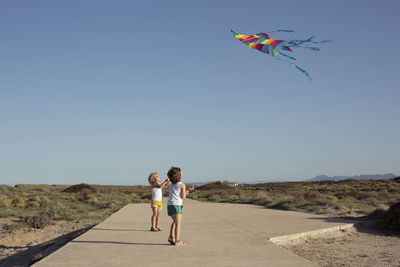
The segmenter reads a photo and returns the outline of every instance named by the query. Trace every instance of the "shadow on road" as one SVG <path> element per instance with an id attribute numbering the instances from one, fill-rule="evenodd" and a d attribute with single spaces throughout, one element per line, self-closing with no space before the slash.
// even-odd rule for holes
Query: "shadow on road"
<path id="1" fill-rule="evenodd" d="M 94 226 L 90 226 L 85 228 L 84 228 L 64 235 L 37 245 L 28 247 L 27 249 L 17 253 L 4 259 L 0 260 L 0 266 L 29 266 L 34 263 L 40 260 L 49 255 L 60 248 L 73 239 L 81 235 L 86 232 Z M 24 248 L 24 247 L 1 246 L 0 249 L 7 249 Z"/>
<path id="2" fill-rule="evenodd" d="M 145 232 L 149 232 L 149 230 L 144 230 L 128 229 L 114 229 L 98 228 L 93 228 L 90 230 L 95 230 L 110 231 L 136 231 Z"/>

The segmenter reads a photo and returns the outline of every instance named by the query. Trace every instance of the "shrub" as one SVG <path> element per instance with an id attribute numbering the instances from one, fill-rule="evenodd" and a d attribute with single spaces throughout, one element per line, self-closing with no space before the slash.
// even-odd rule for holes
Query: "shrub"
<path id="1" fill-rule="evenodd" d="M 0 207 L 5 208 L 7 208 L 11 206 L 11 204 L 12 204 L 10 199 L 6 198 L 1 198 L 0 201 Z"/>
<path id="2" fill-rule="evenodd" d="M 384 190 L 381 191 L 377 193 L 377 198 L 381 200 L 383 200 L 390 199 L 391 195 L 391 194 L 386 191 L 382 191 Z"/>
<path id="3" fill-rule="evenodd" d="M 321 194 L 317 191 L 308 191 L 310 192 L 305 192 L 303 196 L 304 199 L 309 201 L 319 199 L 321 198 Z"/>
<path id="4" fill-rule="evenodd" d="M 98 200 L 96 196 L 92 194 L 89 194 L 85 195 L 85 198 L 87 202 L 93 204 L 97 204 L 98 202 Z"/>
<path id="5" fill-rule="evenodd" d="M 271 203 L 272 201 L 272 199 L 270 195 L 269 195 L 265 192 L 261 191 L 257 191 L 253 196 L 252 200 L 251 198 L 250 201 L 251 203 L 256 204 L 263 205 L 267 205 Z"/>
<path id="6" fill-rule="evenodd" d="M 29 201 L 27 204 L 27 206 L 32 207 L 36 207 L 34 208 L 40 207 L 40 203 L 35 201 Z"/>
<path id="7" fill-rule="evenodd" d="M 12 205 L 17 208 L 25 208 L 26 204 L 25 203 L 25 199 L 20 197 L 17 198 L 12 201 Z"/>
<path id="8" fill-rule="evenodd" d="M 357 191 L 352 193 L 353 197 L 359 200 L 361 200 L 369 198 L 374 197 L 374 193 L 372 192 L 361 192 Z"/>
<path id="9" fill-rule="evenodd" d="M 46 209 L 44 213 L 44 214 L 48 215 L 51 220 L 57 220 L 55 221 L 64 220 L 72 220 L 73 218 L 73 216 L 68 209 L 59 207 L 60 206 L 55 205 L 54 206 L 48 207 Z M 84 214 L 87 212 L 80 212 Z M 81 213 L 80 215 L 82 215 Z"/>
<path id="10" fill-rule="evenodd" d="M 24 218 L 24 222 L 29 226 L 33 228 L 37 228 L 38 229 L 43 228 L 47 225 L 49 224 L 50 220 L 49 216 L 46 214 L 41 214 L 37 215 L 27 216 Z"/>
<path id="11" fill-rule="evenodd" d="M 324 198 L 330 202 L 333 203 L 337 203 L 338 199 L 336 196 L 332 195 L 324 195 Z"/>
<path id="12" fill-rule="evenodd" d="M 293 206 L 293 202 L 291 201 L 282 201 L 280 202 L 279 202 L 273 205 L 267 207 L 269 207 L 270 208 L 286 210 L 292 210 Z"/>
<path id="13" fill-rule="evenodd" d="M 303 199 L 304 201 L 304 193 L 300 191 L 294 191 L 290 192 L 287 194 L 295 199 Z"/>
<path id="14" fill-rule="evenodd" d="M 14 188 L 14 187 L 6 185 L 0 185 L 0 192 L 4 194 L 10 193 L 15 191 L 18 190 Z"/>
<path id="15" fill-rule="evenodd" d="M 146 194 L 142 194 L 140 198 L 144 200 L 151 200 L 152 196 L 152 194 L 150 193 Z"/>
<path id="16" fill-rule="evenodd" d="M 45 195 L 44 195 L 40 197 L 40 201 L 39 202 L 41 207 L 45 207 L 49 205 L 48 204 L 52 201 Z"/>
<path id="17" fill-rule="evenodd" d="M 55 204 L 57 208 L 65 208 L 65 205 L 64 204 L 60 202 L 56 202 L 56 204 Z"/>
<path id="18" fill-rule="evenodd" d="M 393 230 L 399 232 L 400 232 L 400 202 L 393 204 L 389 209 L 389 210 L 385 212 L 381 212 L 380 217 L 377 224 L 376 225 L 377 228 L 383 230 Z"/>
<path id="19" fill-rule="evenodd" d="M 55 219 L 57 215 L 57 209 L 53 207 L 47 207 L 45 211 L 45 214 L 49 216 L 50 219 Z"/>
<path id="20" fill-rule="evenodd" d="M 63 192 L 70 193 L 80 193 L 84 194 L 91 193 L 95 193 L 97 192 L 96 188 L 90 185 L 83 183 L 80 184 L 71 186 L 63 190 Z"/>
<path id="21" fill-rule="evenodd" d="M 220 195 L 216 194 L 212 195 L 208 198 L 209 201 L 216 202 L 220 202 L 222 199 Z"/>
<path id="22" fill-rule="evenodd" d="M 90 189 L 86 188 L 83 189 L 79 192 L 80 194 L 85 196 L 92 193 L 92 191 Z"/>
<path id="23" fill-rule="evenodd" d="M 211 189 L 225 190 L 232 189 L 232 187 L 226 182 L 216 181 L 218 182 L 214 182 L 210 183 L 200 186 L 196 187 L 196 190 L 213 190 Z"/>
<path id="24" fill-rule="evenodd" d="M 17 230 L 26 226 L 24 222 L 20 221 L 10 224 L 8 224 L 3 226 L 3 229 L 9 231 L 13 231 Z"/>

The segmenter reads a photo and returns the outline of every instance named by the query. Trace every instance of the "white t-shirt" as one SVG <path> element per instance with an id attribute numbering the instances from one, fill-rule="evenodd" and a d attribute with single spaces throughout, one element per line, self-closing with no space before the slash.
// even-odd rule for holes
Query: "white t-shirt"
<path id="1" fill-rule="evenodd" d="M 161 201 L 162 201 L 162 190 L 161 188 L 153 187 L 152 190 L 152 200 Z M 158 186 L 159 185 L 162 183 L 158 182 Z"/>
<path id="2" fill-rule="evenodd" d="M 179 182 L 175 184 L 170 183 L 169 193 L 169 197 L 167 205 L 183 205 L 183 200 L 180 195 L 181 190 L 179 188 L 182 183 L 183 182 Z"/>

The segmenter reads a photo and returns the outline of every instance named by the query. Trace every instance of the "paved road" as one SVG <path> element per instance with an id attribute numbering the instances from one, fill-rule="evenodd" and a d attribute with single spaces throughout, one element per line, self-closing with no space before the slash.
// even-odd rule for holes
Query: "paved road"
<path id="1" fill-rule="evenodd" d="M 205 203 L 186 199 L 184 203 L 184 209 L 181 239 L 185 241 L 188 245 L 176 247 L 169 245 L 167 241 L 171 220 L 166 213 L 166 208 L 162 211 L 161 226 L 165 231 L 159 232 L 149 232 L 151 211 L 150 204 L 129 204 L 84 234 L 70 242 L 57 251 L 35 264 L 34 267 L 55 266 L 202 266 L 314 266 L 317 265 L 273 244 L 267 238 L 310 231 L 337 226 L 346 224 L 345 222 L 320 216 L 303 213 L 268 209 L 252 205 L 237 204 Z"/>

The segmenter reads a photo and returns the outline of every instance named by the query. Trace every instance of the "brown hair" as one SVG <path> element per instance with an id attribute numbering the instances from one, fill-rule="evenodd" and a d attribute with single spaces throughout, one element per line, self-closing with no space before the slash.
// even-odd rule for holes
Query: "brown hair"
<path id="1" fill-rule="evenodd" d="M 173 184 L 177 184 L 176 183 L 181 181 L 182 173 L 180 168 L 172 166 L 167 173 L 168 177 Z"/>
<path id="2" fill-rule="evenodd" d="M 157 172 L 153 172 L 149 175 L 148 180 L 150 184 L 153 184 L 156 180 L 156 175 L 158 175 L 158 174 Z"/>

